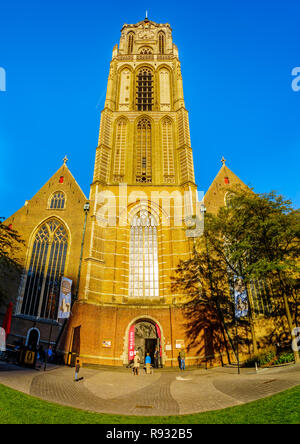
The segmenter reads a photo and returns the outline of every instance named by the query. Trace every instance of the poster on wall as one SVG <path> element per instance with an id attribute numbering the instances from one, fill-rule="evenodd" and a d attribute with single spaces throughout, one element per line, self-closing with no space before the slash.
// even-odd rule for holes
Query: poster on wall
<path id="1" fill-rule="evenodd" d="M 102 346 L 106 348 L 110 348 L 112 343 L 112 342 L 108 340 L 104 340 L 103 342 L 102 340 Z"/>
<path id="2" fill-rule="evenodd" d="M 179 349 L 184 348 L 184 340 L 176 340 L 176 349 Z"/>
<path id="3" fill-rule="evenodd" d="M 135 340 L 135 325 L 132 325 L 129 331 L 128 348 L 128 358 L 129 362 L 133 360 L 134 358 Z"/>
<path id="4" fill-rule="evenodd" d="M 69 279 L 65 277 L 62 277 L 61 281 L 60 294 L 59 304 L 58 317 L 60 319 L 66 319 L 70 317 L 71 307 L 71 296 L 72 280 Z"/>

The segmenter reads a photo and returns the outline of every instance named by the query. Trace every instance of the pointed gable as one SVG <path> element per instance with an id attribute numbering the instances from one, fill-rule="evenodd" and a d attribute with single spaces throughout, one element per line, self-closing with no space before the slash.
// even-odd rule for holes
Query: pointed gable
<path id="1" fill-rule="evenodd" d="M 31 199 L 25 201 L 24 206 L 6 220 L 4 224 L 11 225 L 13 229 L 17 230 L 24 240 L 27 246 L 29 245 L 30 237 L 36 228 L 44 221 L 52 217 L 60 219 L 69 229 L 74 234 L 81 236 L 84 215 L 83 206 L 87 200 L 83 192 L 70 171 L 65 162 Z"/>
<path id="2" fill-rule="evenodd" d="M 229 189 L 233 186 L 238 185 L 242 186 L 244 188 L 248 188 L 245 183 L 240 180 L 225 164 L 225 160 L 222 158 L 223 165 L 216 176 L 204 197 L 204 202 L 207 212 L 216 213 L 218 212 L 219 208 L 225 205 L 226 194 L 227 194 Z"/>

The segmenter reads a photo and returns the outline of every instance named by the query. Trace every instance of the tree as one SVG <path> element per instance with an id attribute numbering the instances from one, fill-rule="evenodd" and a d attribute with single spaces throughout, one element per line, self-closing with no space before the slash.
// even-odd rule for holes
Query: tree
<path id="1" fill-rule="evenodd" d="M 186 322 L 186 333 L 189 340 L 188 350 L 191 346 L 196 347 L 198 354 L 207 357 L 214 354 L 213 349 L 217 349 L 222 360 L 222 354 L 225 349 L 229 363 L 231 361 L 230 354 L 230 347 L 235 354 L 235 348 L 232 341 L 230 331 L 233 326 L 233 318 L 232 314 L 233 308 L 229 292 L 229 286 L 224 286 L 224 281 L 228 280 L 227 272 L 223 262 L 209 250 L 205 236 L 202 237 L 200 247 L 199 242 L 190 259 L 179 263 L 172 284 L 172 291 L 185 295 L 185 299 L 182 301 L 181 305 Z M 213 342 L 214 347 L 210 346 Z"/>
<path id="2" fill-rule="evenodd" d="M 18 231 L 13 230 L 10 225 L 6 225 L 0 221 L 0 304 L 6 300 L 9 296 L 8 287 L 8 282 L 15 274 L 20 272 L 22 268 L 20 261 L 18 257 L 18 252 L 24 243 L 24 242 L 17 232 Z"/>
<path id="3" fill-rule="evenodd" d="M 256 280 L 266 281 L 272 289 L 273 301 L 278 308 L 283 303 L 290 337 L 294 339 L 293 333 L 297 317 L 299 304 L 300 246 L 300 211 L 293 209 L 291 201 L 287 200 L 273 192 L 266 194 L 255 194 L 252 190 L 235 187 L 230 193 L 227 206 L 220 209 L 217 216 L 210 215 L 206 218 L 205 229 L 209 242 L 214 250 L 223 260 L 227 265 L 229 271 L 235 276 L 241 277 L 246 285 Z M 253 323 L 253 314 L 251 297 L 249 300 L 249 320 L 254 342 L 256 341 Z M 295 361 L 299 361 L 299 353 L 295 351 Z"/>
<path id="4" fill-rule="evenodd" d="M 208 314 L 221 325 L 231 345 L 230 330 L 235 315 L 229 308 L 233 301 L 233 284 L 238 279 L 242 281 L 247 289 L 249 310 L 248 317 L 239 321 L 241 325 L 250 327 L 254 355 L 258 350 L 255 328 L 255 316 L 252 297 L 249 288 L 257 282 L 264 282 L 270 290 L 269 299 L 275 307 L 275 314 L 282 320 L 282 314 L 286 315 L 289 339 L 294 339 L 294 329 L 299 319 L 299 299 L 300 211 L 292 208 L 292 203 L 274 192 L 266 194 L 255 194 L 251 189 L 243 189 L 239 186 L 230 189 L 225 207 L 220 208 L 217 215 L 206 214 L 203 236 L 198 240 L 192 259 L 179 264 L 174 281 L 173 288 L 178 288 L 189 297 L 183 305 L 188 320 L 187 331 L 194 342 L 197 334 L 206 325 Z M 299 362 L 299 353 L 294 351 L 295 361 Z"/>

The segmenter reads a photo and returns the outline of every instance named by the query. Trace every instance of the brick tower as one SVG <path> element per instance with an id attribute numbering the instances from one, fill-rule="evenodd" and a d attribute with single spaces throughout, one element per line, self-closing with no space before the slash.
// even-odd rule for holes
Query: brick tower
<path id="1" fill-rule="evenodd" d="M 90 192 L 90 208 L 85 239 L 78 296 L 64 338 L 64 352 L 78 352 L 83 362 L 97 364 L 126 365 L 137 349 L 143 359 L 147 350 L 153 358 L 154 349 L 159 350 L 161 364 L 166 366 L 177 365 L 178 348 L 186 343 L 183 317 L 178 306 L 181 296 L 171 292 L 171 279 L 179 260 L 188 258 L 191 254 L 193 242 L 187 235 L 186 215 L 195 213 L 196 192 L 188 115 L 184 102 L 181 70 L 177 47 L 173 42 L 170 24 L 158 24 L 146 19 L 136 24 L 125 24 L 121 31 L 120 43 L 114 47 L 110 67 L 105 105 L 101 115 L 99 142 L 97 147 L 93 181 Z M 187 359 L 193 360 L 192 353 Z"/>

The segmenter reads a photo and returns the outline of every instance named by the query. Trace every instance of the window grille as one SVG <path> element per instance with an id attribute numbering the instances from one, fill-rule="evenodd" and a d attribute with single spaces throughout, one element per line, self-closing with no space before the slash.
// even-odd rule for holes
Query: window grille
<path id="1" fill-rule="evenodd" d="M 138 72 L 137 81 L 137 98 L 136 96 L 137 104 L 137 111 L 152 111 L 153 101 L 153 77 L 152 73 L 150 69 L 145 68 Z"/>
<path id="2" fill-rule="evenodd" d="M 50 205 L 50 209 L 63 209 L 65 206 L 65 196 L 63 192 L 55 192 L 51 198 Z"/>

